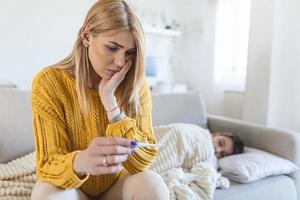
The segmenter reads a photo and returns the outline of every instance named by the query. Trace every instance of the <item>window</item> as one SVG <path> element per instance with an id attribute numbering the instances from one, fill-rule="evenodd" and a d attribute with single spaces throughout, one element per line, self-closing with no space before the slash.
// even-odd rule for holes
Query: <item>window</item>
<path id="1" fill-rule="evenodd" d="M 214 62 L 215 68 L 215 82 L 219 85 L 223 85 L 225 90 L 245 91 L 246 73 L 248 53 L 249 30 L 250 22 L 251 0 L 219 0 L 217 4 L 216 28 L 215 37 L 215 58 Z"/>

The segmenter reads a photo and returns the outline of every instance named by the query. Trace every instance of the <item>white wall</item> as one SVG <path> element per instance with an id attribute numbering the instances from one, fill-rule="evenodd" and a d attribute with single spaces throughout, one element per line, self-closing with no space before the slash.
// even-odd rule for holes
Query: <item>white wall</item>
<path id="1" fill-rule="evenodd" d="M 269 126 L 296 130 L 300 132 L 300 94 L 299 96 L 300 87 L 300 26 L 299 22 L 300 16 L 299 10 L 300 4 L 299 0 L 289 0 L 285 1 L 277 0 L 253 0 L 252 27 L 251 27 L 247 85 L 247 90 L 244 97 L 243 114 L 243 119 L 249 121 L 264 124 Z"/>
<path id="2" fill-rule="evenodd" d="M 249 44 L 247 74 L 246 89 L 244 101 L 243 115 L 243 119 L 245 120 L 263 124 L 266 124 L 267 118 L 268 107 L 269 87 L 270 71 L 272 47 L 273 23 L 273 0 L 252 0 L 252 7 Z"/>
<path id="3" fill-rule="evenodd" d="M 186 83 L 194 90 L 201 92 L 206 103 L 208 112 L 216 114 L 224 115 L 224 96 L 223 91 L 214 84 L 214 41 L 216 0 L 188 0 L 184 1 L 180 0 L 151 0 L 141 0 L 137 1 L 131 0 L 134 6 L 142 17 L 146 13 L 147 15 L 155 13 L 157 14 L 164 13 L 167 19 L 175 18 L 180 24 L 180 28 L 182 35 L 178 38 L 174 38 L 174 44 L 175 51 L 170 62 L 172 76 L 175 81 Z M 160 44 L 158 40 L 156 42 L 158 49 Z"/>
<path id="4" fill-rule="evenodd" d="M 275 127 L 279 127 L 288 128 L 300 131 L 300 125 L 299 121 L 300 117 L 300 26 L 299 22 L 300 18 L 300 11 L 299 13 L 300 4 L 300 0 L 290 0 L 286 1 L 276 0 L 275 3 L 274 31 L 273 40 L 272 65 L 270 87 L 269 107 L 268 118 L 268 125 Z"/>
<path id="5" fill-rule="evenodd" d="M 225 91 L 224 98 L 224 116 L 237 119 L 242 119 L 243 115 L 243 111 L 244 101 L 245 96 L 243 92 L 233 91 Z"/>
<path id="6" fill-rule="evenodd" d="M 178 65 L 175 70 L 176 80 L 189 83 L 191 87 L 200 92 L 203 96 L 209 113 L 224 115 L 224 91 L 214 84 L 214 49 L 215 31 L 216 9 L 216 0 L 196 0 L 198 1 L 190 0 L 180 2 L 179 13 L 183 13 L 178 15 L 179 19 L 184 24 L 182 28 L 183 32 L 181 43 L 177 51 L 178 58 L 176 62 Z"/>
<path id="7" fill-rule="evenodd" d="M 80 0 L 53 0 L 49 1 L 43 0 L 28 0 L 24 1 L 16 0 L 0 1 L 0 27 L 1 31 L 0 44 L 0 83 L 7 81 L 16 83 L 20 88 L 29 89 L 31 84 L 32 77 L 42 68 L 55 63 L 67 55 L 72 49 L 78 29 L 84 21 L 84 17 L 88 9 L 95 1 L 95 0 Z"/>
<path id="8" fill-rule="evenodd" d="M 156 57 L 159 61 L 157 76 L 156 81 L 170 82 L 174 82 L 174 69 L 175 67 L 173 61 L 176 56 L 174 50 L 177 46 L 178 41 L 180 41 L 181 37 L 175 37 L 166 35 L 154 34 L 149 34 L 146 30 L 146 52 L 148 56 Z M 144 26 L 144 28 L 155 27 L 163 28 L 173 19 L 177 19 L 177 6 L 180 1 L 173 0 L 166 0 L 162 1 L 156 0 L 151 1 L 147 0 L 131 0 L 129 1 L 135 10 L 140 20 Z"/>

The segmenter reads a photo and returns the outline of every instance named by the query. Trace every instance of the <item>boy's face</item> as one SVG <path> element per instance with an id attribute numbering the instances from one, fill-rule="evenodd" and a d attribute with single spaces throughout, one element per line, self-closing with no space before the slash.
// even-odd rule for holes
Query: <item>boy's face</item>
<path id="1" fill-rule="evenodd" d="M 215 154 L 218 159 L 223 157 L 228 156 L 233 154 L 233 142 L 231 138 L 226 136 L 220 135 L 220 133 L 214 133 L 213 136 L 213 142 L 215 149 Z"/>

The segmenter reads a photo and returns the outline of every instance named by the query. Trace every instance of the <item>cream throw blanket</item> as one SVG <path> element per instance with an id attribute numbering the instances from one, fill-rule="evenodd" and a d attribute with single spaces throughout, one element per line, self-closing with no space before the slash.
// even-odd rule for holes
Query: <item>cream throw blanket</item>
<path id="1" fill-rule="evenodd" d="M 159 144 L 163 144 L 166 146 L 159 148 L 159 153 L 157 158 L 151 167 L 152 170 L 157 172 L 162 175 L 170 191 L 170 195 L 172 200 L 176 199 L 181 200 L 206 200 L 213 199 L 213 195 L 216 188 L 229 188 L 229 181 L 216 171 L 217 160 L 214 154 L 214 148 L 211 135 L 208 130 L 202 128 L 196 125 L 190 124 L 178 124 L 173 124 L 156 127 L 154 130 L 156 138 Z"/>
<path id="2" fill-rule="evenodd" d="M 155 127 L 154 130 L 158 143 L 167 145 L 161 149 L 158 156 L 151 169 L 161 174 L 170 191 L 171 199 L 188 200 L 195 200 L 212 199 L 214 191 L 216 187 L 227 188 L 229 184 L 228 180 L 222 177 L 215 171 L 216 160 L 214 154 L 214 148 L 212 142 L 210 133 L 206 130 L 198 126 L 189 124 L 172 124 L 165 126 Z M 35 152 L 34 152 L 20 158 L 12 161 L 6 164 L 0 164 L 0 200 L 30 200 L 30 195 L 33 187 L 36 181 L 35 170 Z"/>
<path id="3" fill-rule="evenodd" d="M 0 200 L 30 200 L 31 191 L 36 181 L 35 170 L 35 153 L 33 152 L 21 158 L 12 161 L 6 164 L 0 164 Z"/>

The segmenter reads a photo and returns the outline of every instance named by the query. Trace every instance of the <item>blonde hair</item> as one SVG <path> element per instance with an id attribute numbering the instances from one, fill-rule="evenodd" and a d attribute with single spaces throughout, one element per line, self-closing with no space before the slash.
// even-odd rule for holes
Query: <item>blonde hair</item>
<path id="1" fill-rule="evenodd" d="M 82 34 L 84 27 L 88 27 L 90 33 L 95 37 L 102 33 L 115 30 L 129 30 L 135 39 L 136 51 L 132 64 L 124 79 L 118 87 L 115 94 L 119 105 L 124 112 L 129 116 L 133 117 L 137 114 L 140 105 L 139 98 L 139 92 L 141 89 L 145 73 L 144 54 L 144 33 L 141 25 L 137 17 L 132 9 L 125 0 L 98 0 L 90 9 L 85 19 L 84 24 L 79 31 L 75 45 L 70 55 L 61 61 L 51 67 L 63 69 L 75 68 L 76 86 L 77 96 L 83 113 L 89 113 L 89 104 L 87 96 L 88 88 L 88 83 L 90 79 L 90 75 L 89 71 L 92 67 L 88 56 L 88 48 L 84 46 L 82 39 Z"/>

